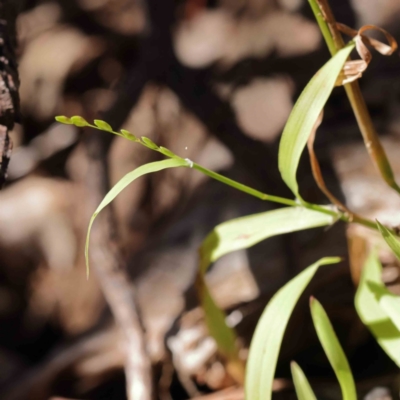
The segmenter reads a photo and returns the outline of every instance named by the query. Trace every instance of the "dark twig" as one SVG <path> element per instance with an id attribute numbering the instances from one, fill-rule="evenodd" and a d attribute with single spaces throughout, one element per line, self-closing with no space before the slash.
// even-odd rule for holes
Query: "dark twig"
<path id="1" fill-rule="evenodd" d="M 4 185 L 6 180 L 8 165 L 11 157 L 12 143 L 9 134 L 13 127 L 19 112 L 19 98 L 18 93 L 19 83 L 18 72 L 15 53 L 16 41 L 16 36 L 15 23 L 17 12 L 18 2 L 10 0 L 0 0 L 0 190 Z"/>

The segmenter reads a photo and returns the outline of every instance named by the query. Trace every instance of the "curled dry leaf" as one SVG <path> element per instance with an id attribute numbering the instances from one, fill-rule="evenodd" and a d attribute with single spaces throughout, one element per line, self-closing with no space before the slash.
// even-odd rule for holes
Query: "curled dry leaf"
<path id="1" fill-rule="evenodd" d="M 325 183 L 324 179 L 322 175 L 321 169 L 313 147 L 317 130 L 322 122 L 323 118 L 323 110 L 320 114 L 314 125 L 308 140 L 307 144 L 313 176 L 316 183 L 319 188 L 331 202 L 333 204 L 337 206 L 341 210 L 351 215 L 352 215 L 351 211 L 339 200 L 330 192 Z"/>
<path id="2" fill-rule="evenodd" d="M 374 25 L 367 25 L 363 26 L 357 31 L 341 23 L 336 23 L 336 28 L 341 32 L 353 38 L 355 43 L 357 51 L 362 60 L 351 60 L 347 61 L 341 74 L 338 78 L 337 86 L 352 82 L 361 77 L 363 72 L 366 70 L 373 56 L 367 46 L 371 46 L 382 55 L 391 55 L 398 48 L 397 43 L 393 36 L 384 29 Z M 374 30 L 382 32 L 388 42 L 388 45 L 378 40 L 365 36 L 364 33 L 369 30 Z"/>

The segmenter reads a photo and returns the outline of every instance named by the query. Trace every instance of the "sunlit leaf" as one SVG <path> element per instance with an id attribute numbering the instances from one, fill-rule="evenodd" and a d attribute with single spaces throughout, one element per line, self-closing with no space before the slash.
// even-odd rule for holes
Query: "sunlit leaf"
<path id="1" fill-rule="evenodd" d="M 319 339 L 327 357 L 335 373 L 341 388 L 343 400 L 357 400 L 356 388 L 352 372 L 345 354 L 341 346 L 330 321 L 325 311 L 320 303 L 315 298 L 311 298 L 310 303 L 311 313 L 314 325 Z"/>
<path id="2" fill-rule="evenodd" d="M 95 119 L 97 120 L 94 120 L 94 124 L 100 129 L 106 131 L 111 132 L 113 131 L 111 126 L 106 122 L 105 121 L 99 120 Z"/>
<path id="3" fill-rule="evenodd" d="M 400 331 L 400 297 L 395 295 L 388 290 L 383 284 L 378 284 L 372 281 L 367 281 L 367 284 L 371 291 L 375 296 L 381 308 L 387 315 L 393 323 L 396 328 Z"/>
<path id="4" fill-rule="evenodd" d="M 392 250 L 398 259 L 400 260 L 400 244 L 399 240 L 395 237 L 391 231 L 377 221 L 376 221 L 379 230 L 386 242 Z"/>
<path id="5" fill-rule="evenodd" d="M 300 367 L 294 360 L 291 364 L 291 371 L 295 388 L 296 393 L 298 400 L 317 400 L 317 399 L 304 373 Z"/>
<path id="6" fill-rule="evenodd" d="M 400 332 L 400 297 L 393 294 L 386 290 L 386 293 L 382 295 L 380 299 L 379 298 L 379 303 L 381 307 L 387 314 L 395 326 Z"/>
<path id="7" fill-rule="evenodd" d="M 91 218 L 87 234 L 85 249 L 86 265 L 88 274 L 89 268 L 89 245 L 91 228 L 95 219 L 100 212 L 117 197 L 119 193 L 135 180 L 143 175 L 159 171 L 170 168 L 187 166 L 187 161 L 180 159 L 169 159 L 167 160 L 159 161 L 143 165 L 125 175 L 107 194 L 94 213 Z"/>
<path id="8" fill-rule="evenodd" d="M 303 91 L 294 106 L 284 129 L 280 143 L 279 152 L 279 170 L 284 181 L 297 197 L 299 197 L 299 190 L 296 178 L 297 170 L 301 155 L 306 145 L 309 136 L 312 132 L 317 120 L 333 89 L 338 76 L 354 45 L 353 44 L 345 47 L 332 57 L 314 76 Z"/>
<path id="9" fill-rule="evenodd" d="M 272 388 L 277 361 L 284 333 L 290 317 L 296 304 L 304 290 L 320 266 L 339 262 L 340 258 L 334 257 L 332 258 L 324 258 L 307 268 L 290 281 L 277 292 L 271 299 L 258 322 L 251 344 L 246 371 L 246 377 L 245 390 L 246 400 L 270 400 L 272 396 Z"/>
<path id="10" fill-rule="evenodd" d="M 206 238 L 201 245 L 200 252 L 202 263 L 202 271 L 206 270 L 210 264 L 224 255 L 237 250 L 248 248 L 270 237 L 291 232 L 312 228 L 330 225 L 334 222 L 333 217 L 329 215 L 300 207 L 286 207 L 274 210 L 238 218 L 222 223 L 215 228 Z"/>
<path id="11" fill-rule="evenodd" d="M 383 294 L 386 289 L 381 279 L 382 267 L 375 251 L 372 251 L 369 255 L 364 266 L 360 282 L 355 299 L 355 306 L 358 314 L 361 320 L 375 337 L 378 343 L 390 358 L 400 367 L 400 332 L 393 323 L 384 309 L 379 304 L 376 294 L 378 287 Z"/>

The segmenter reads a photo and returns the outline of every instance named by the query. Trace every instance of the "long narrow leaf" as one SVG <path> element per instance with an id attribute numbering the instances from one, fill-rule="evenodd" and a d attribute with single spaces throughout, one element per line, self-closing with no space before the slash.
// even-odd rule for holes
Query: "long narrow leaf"
<path id="1" fill-rule="evenodd" d="M 210 264 L 224 255 L 237 250 L 248 248 L 270 237 L 291 232 L 312 228 L 330 225 L 335 221 L 332 216 L 300 207 L 286 207 L 279 209 L 230 220 L 219 225 L 208 235 L 201 245 L 200 252 L 202 264 L 202 271 L 206 270 Z"/>
<path id="2" fill-rule="evenodd" d="M 89 225 L 86 240 L 85 249 L 85 253 L 87 272 L 89 275 L 89 246 L 91 229 L 95 219 L 100 212 L 117 197 L 119 193 L 135 180 L 143 175 L 163 170 L 169 168 L 188 166 L 187 162 L 184 160 L 176 158 L 177 159 L 171 159 L 149 163 L 139 167 L 133 171 L 132 171 L 127 174 L 109 191 L 92 216 Z"/>
<path id="3" fill-rule="evenodd" d="M 393 235 L 391 231 L 390 231 L 384 226 L 377 221 L 377 224 L 378 228 L 384 239 L 398 259 L 400 260 L 400 243 L 398 239 Z"/>
<path id="4" fill-rule="evenodd" d="M 382 271 L 382 267 L 375 251 L 371 251 L 365 263 L 359 286 L 355 298 L 355 307 L 361 320 L 367 327 L 375 337 L 378 343 L 390 358 L 400 367 L 400 332 L 393 323 L 384 309 L 380 305 L 376 295 L 378 287 L 381 291 L 385 290 L 381 277 Z"/>
<path id="5" fill-rule="evenodd" d="M 205 311 L 205 318 L 210 335 L 216 339 L 220 352 L 229 359 L 234 359 L 238 356 L 235 342 L 236 340 L 236 336 L 233 330 L 229 327 L 227 325 L 225 321 L 225 314 L 215 303 L 209 291 L 207 286 L 202 278 L 198 278 L 196 283 L 198 293 L 201 293 L 202 306 Z"/>
<path id="6" fill-rule="evenodd" d="M 279 168 L 282 178 L 295 195 L 296 197 L 300 197 L 296 176 L 297 170 L 301 155 L 306 145 L 308 138 L 312 131 L 314 126 L 334 87 L 338 76 L 345 62 L 354 46 L 354 43 L 342 49 L 327 62 L 314 76 L 303 91 L 292 110 L 283 132 L 279 149 Z"/>
<path id="7" fill-rule="evenodd" d="M 308 267 L 279 290 L 269 302 L 260 319 L 257 326 L 251 343 L 248 360 L 246 373 L 245 390 L 246 400 L 270 400 L 272 396 L 272 386 L 279 353 L 284 333 L 290 317 L 297 302 L 300 296 L 320 266 L 339 262 L 340 258 L 323 258 L 316 263 Z"/>
<path id="8" fill-rule="evenodd" d="M 341 388 L 343 400 L 357 400 L 356 388 L 353 376 L 349 364 L 329 319 L 325 311 L 320 303 L 315 298 L 311 298 L 310 305 L 313 322 L 319 339 L 327 357 L 335 373 Z"/>
<path id="9" fill-rule="evenodd" d="M 294 360 L 291 364 L 291 371 L 296 392 L 298 400 L 317 400 L 317 399 L 304 373 L 301 368 Z"/>
<path id="10" fill-rule="evenodd" d="M 235 330 L 227 325 L 225 313 L 218 307 L 210 293 L 203 277 L 199 274 L 196 284 L 197 291 L 200 297 L 201 304 L 205 314 L 205 320 L 209 333 L 216 341 L 220 353 L 226 358 L 227 364 L 226 363 L 227 369 L 230 374 L 238 383 L 243 384 L 244 376 L 244 364 L 239 355 L 239 350 L 236 343 L 237 336 Z"/>

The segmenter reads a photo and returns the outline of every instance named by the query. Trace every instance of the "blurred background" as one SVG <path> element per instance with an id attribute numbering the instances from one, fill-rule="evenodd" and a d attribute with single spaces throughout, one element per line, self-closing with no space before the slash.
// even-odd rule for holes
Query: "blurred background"
<path id="1" fill-rule="evenodd" d="M 86 281 L 84 243 L 89 219 L 108 185 L 115 184 L 124 174 L 145 163 L 159 159 L 159 155 L 124 139 L 101 132 L 55 123 L 55 115 L 80 115 L 90 121 L 103 118 L 116 129 L 124 128 L 139 136 L 145 136 L 182 156 L 267 193 L 292 197 L 277 173 L 277 152 L 280 135 L 294 102 L 308 81 L 329 56 L 306 0 L 25 0 L 17 21 L 21 119 L 11 134 L 14 145 L 7 185 L 0 195 L 0 398 L 7 400 L 36 400 L 56 398 L 125 400 L 124 352 L 119 326 L 114 321 L 98 266 L 92 265 L 91 277 Z M 274 208 L 187 169 L 172 169 L 143 177 L 128 187 L 113 203 L 112 244 L 135 292 L 153 373 L 156 397 L 162 400 L 200 399 L 243 400 L 243 392 L 228 373 L 212 339 L 208 336 L 194 286 L 197 264 L 197 248 L 214 225 L 229 219 Z M 321 271 L 297 306 L 284 341 L 276 378 L 276 399 L 295 399 L 290 381 L 289 360 L 298 360 L 323 399 L 340 399 L 339 389 L 312 327 L 306 298 L 312 293 L 323 303 L 348 354 L 362 397 L 385 400 L 398 397 L 400 377 L 393 363 L 383 354 L 357 317 L 352 303 L 366 241 L 375 242 L 374 234 L 338 223 L 327 229 L 306 231 L 270 239 L 246 251 L 238 251 L 216 262 L 206 279 L 219 305 L 226 310 L 229 323 L 238 330 L 245 354 L 256 323 L 269 298 L 285 282 L 321 256 L 343 256 L 346 261 Z M 400 224 L 400 199 L 382 183 L 368 157 L 343 88 L 337 88 L 328 103 L 315 146 L 328 187 L 354 211 L 392 226 Z M 398 51 L 391 58 L 375 55 L 360 84 L 395 171 L 400 177 L 400 61 Z M 331 5 L 337 20 L 354 28 L 367 24 L 378 24 L 400 39 L 400 3 L 396 0 L 333 0 Z M 313 181 L 306 155 L 298 173 L 303 196 L 311 202 L 328 203 Z M 400 286 L 398 266 L 389 254 L 382 254 L 385 279 L 395 292 Z M 94 239 L 92 250 L 95 254 L 101 240 Z M 97 256 L 91 264 L 108 262 Z"/>

